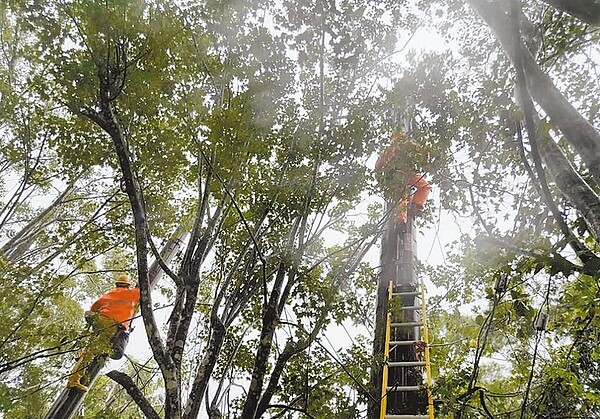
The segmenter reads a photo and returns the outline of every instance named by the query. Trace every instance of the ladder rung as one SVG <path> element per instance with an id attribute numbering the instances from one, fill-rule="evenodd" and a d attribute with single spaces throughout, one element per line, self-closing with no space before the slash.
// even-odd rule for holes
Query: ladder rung
<path id="1" fill-rule="evenodd" d="M 385 419 L 428 419 L 431 417 L 428 415 L 401 415 L 387 414 L 383 417 L 385 417 Z"/>
<path id="2" fill-rule="evenodd" d="M 387 392 L 400 392 L 419 391 L 425 389 L 425 387 L 423 386 L 389 386 L 391 387 L 387 387 Z"/>
<path id="3" fill-rule="evenodd" d="M 423 342 L 424 341 L 409 340 L 405 340 L 403 341 L 390 341 L 389 344 L 390 348 L 392 346 L 407 346 L 417 344 L 422 344 Z"/>
<path id="4" fill-rule="evenodd" d="M 387 365 L 389 366 L 387 367 L 421 367 L 426 365 L 427 364 L 423 361 L 388 361 Z"/>
<path id="5" fill-rule="evenodd" d="M 404 323 L 391 323 L 391 327 L 414 327 L 421 326 L 424 324 L 421 322 L 406 322 Z"/>
<path id="6" fill-rule="evenodd" d="M 405 310 L 418 310 L 422 308 L 419 306 L 404 306 L 400 309 Z"/>
<path id="7" fill-rule="evenodd" d="M 398 292 L 396 293 L 394 292 L 393 291 L 392 296 L 402 296 L 400 297 L 409 296 L 420 296 L 422 292 L 418 291 L 411 291 L 409 292 Z"/>

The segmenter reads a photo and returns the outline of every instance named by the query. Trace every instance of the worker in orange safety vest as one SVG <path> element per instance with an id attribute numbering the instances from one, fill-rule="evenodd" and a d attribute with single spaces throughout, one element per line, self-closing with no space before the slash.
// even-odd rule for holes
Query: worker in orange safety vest
<path id="1" fill-rule="evenodd" d="M 387 199 L 397 202 L 395 213 L 396 222 L 400 225 L 404 225 L 407 221 L 410 201 L 410 212 L 418 216 L 422 213 L 431 188 L 429 184 L 420 172 L 428 163 L 429 153 L 424 147 L 408 139 L 402 132 L 392 135 L 391 143 L 380 155 L 375 166 L 376 177 L 386 193 Z M 411 194 L 409 190 L 412 186 L 416 190 Z"/>
<path id="2" fill-rule="evenodd" d="M 119 359 L 123 354 L 125 342 L 128 338 L 131 320 L 139 305 L 140 293 L 139 288 L 134 288 L 127 274 L 120 274 L 115 281 L 115 288 L 100 297 L 85 314 L 86 322 L 93 328 L 88 341 L 72 371 L 66 386 L 85 391 L 89 388 L 80 382 L 88 366 L 97 354 L 105 354 L 114 359 Z"/>

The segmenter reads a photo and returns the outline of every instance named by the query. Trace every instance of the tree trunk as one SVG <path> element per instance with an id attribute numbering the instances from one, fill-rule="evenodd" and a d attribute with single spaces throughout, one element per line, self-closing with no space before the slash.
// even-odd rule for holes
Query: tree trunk
<path id="1" fill-rule="evenodd" d="M 575 17 L 588 24 L 592 25 L 596 25 L 600 24 L 600 1 L 596 0 L 541 0 L 546 3 Z"/>
<path id="2" fill-rule="evenodd" d="M 281 376 L 288 361 L 294 356 L 308 347 L 308 343 L 304 344 L 304 341 L 301 347 L 297 347 L 296 343 L 289 338 L 283 351 L 278 358 L 276 362 L 270 377 L 269 382 L 259 402 L 256 410 L 255 417 L 260 418 L 265 413 L 276 390 Z"/>
<path id="3" fill-rule="evenodd" d="M 246 418 L 254 418 L 262 391 L 264 378 L 267 368 L 267 363 L 271 350 L 273 337 L 279 320 L 279 316 L 278 307 L 284 279 L 286 275 L 286 267 L 282 262 L 280 264 L 269 300 L 268 305 L 263 316 L 261 333 L 255 358 L 251 382 L 243 409 L 241 417 Z"/>
<path id="4" fill-rule="evenodd" d="M 567 199 L 582 215 L 590 231 L 596 242 L 600 242 L 600 198 L 579 175 L 572 166 L 556 143 L 547 136 L 543 138 L 539 138 L 539 149 L 541 157 L 561 192 Z"/>
<path id="5" fill-rule="evenodd" d="M 72 190 L 79 176 L 78 175 L 52 203 L 33 219 L 7 242 L 0 248 L 0 253 L 12 262 L 18 261 L 23 254 L 31 245 L 36 237 L 40 232 L 48 223 L 44 223 L 52 213 L 63 203 L 64 199 Z"/>
<path id="6" fill-rule="evenodd" d="M 523 67 L 525 72 L 529 90 L 533 98 L 544 110 L 551 120 L 562 132 L 578 153 L 592 175 L 596 183 L 600 185 L 600 135 L 588 121 L 571 105 L 554 84 L 548 75 L 544 73 L 526 48 L 522 45 Z M 489 2 L 482 0 L 468 0 L 471 5 L 495 33 L 506 55 L 514 63 L 517 58 L 513 46 L 514 45 L 510 19 L 497 1 Z"/>
<path id="7" fill-rule="evenodd" d="M 165 383 L 165 415 L 171 419 L 179 419 L 181 415 L 181 390 L 179 372 L 169 355 L 165 352 L 165 348 L 153 312 L 151 290 L 149 279 L 148 252 L 149 233 L 145 210 L 145 205 L 141 187 L 136 177 L 123 130 L 113 108 L 113 97 L 111 91 L 111 86 L 107 75 L 99 74 L 100 83 L 98 104 L 100 109 L 99 113 L 91 108 L 82 109 L 83 114 L 102 128 L 111 137 L 116 152 L 131 207 L 134 220 L 136 256 L 140 294 L 140 309 L 146 332 L 154 358 L 159 366 Z"/>
<path id="8" fill-rule="evenodd" d="M 211 375 L 219 355 L 226 333 L 226 329 L 216 313 L 211 314 L 211 324 L 212 330 L 208 346 L 203 359 L 197 369 L 195 378 L 189 395 L 189 399 L 184 414 L 184 419 L 194 419 L 198 417 L 203 398 L 205 392 Z"/>

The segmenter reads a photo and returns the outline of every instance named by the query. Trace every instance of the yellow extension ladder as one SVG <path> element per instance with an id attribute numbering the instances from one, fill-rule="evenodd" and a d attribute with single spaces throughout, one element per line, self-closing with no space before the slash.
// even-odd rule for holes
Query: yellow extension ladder
<path id="1" fill-rule="evenodd" d="M 395 291 L 391 280 L 388 289 L 388 308 L 384 349 L 384 361 L 382 379 L 382 388 L 380 412 L 380 419 L 434 419 L 434 408 L 431 390 L 432 382 L 425 301 L 425 283 L 421 280 L 420 286 L 421 290 L 401 291 Z M 421 305 L 416 304 L 417 297 L 421 299 Z M 409 302 L 406 306 L 397 302 Z M 390 375 L 396 382 L 390 383 Z M 426 390 L 426 399 L 422 396 L 424 390 Z M 412 335 L 408 334 L 407 330 L 413 330 Z M 423 372 L 425 376 L 425 382 L 423 386 Z"/>

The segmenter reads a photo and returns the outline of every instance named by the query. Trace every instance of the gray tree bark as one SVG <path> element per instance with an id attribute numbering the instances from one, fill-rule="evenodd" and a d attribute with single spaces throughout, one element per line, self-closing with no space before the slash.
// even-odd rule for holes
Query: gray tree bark
<path id="1" fill-rule="evenodd" d="M 78 178 L 75 178 L 55 200 L 39 214 L 35 217 L 6 243 L 0 248 L 0 253 L 12 262 L 19 260 L 22 256 L 31 246 L 37 236 L 50 221 L 47 220 L 64 201 L 65 197 L 71 192 Z"/>
<path id="2" fill-rule="evenodd" d="M 132 379 L 131 377 L 124 373 L 114 370 L 107 373 L 107 376 L 122 386 L 138 406 L 147 419 L 160 419 L 160 417 Z"/>
<path id="3" fill-rule="evenodd" d="M 600 198 L 579 175 L 572 166 L 558 145 L 551 138 L 547 137 L 545 138 L 539 138 L 539 149 L 542 160 L 550 173 L 560 191 L 575 208 L 580 212 L 596 242 L 600 242 Z"/>
<path id="4" fill-rule="evenodd" d="M 600 24 L 600 1 L 596 0 L 541 0 L 544 2 L 575 17 L 588 24 L 592 25 L 596 25 Z"/>
<path id="5" fill-rule="evenodd" d="M 533 98 L 542 108 L 552 121 L 562 132 L 565 137 L 578 153 L 592 175 L 596 183 L 600 185 L 600 135 L 595 129 L 574 107 L 557 88 L 548 75 L 544 73 L 527 49 L 523 47 L 523 66 L 527 81 L 528 88 Z M 467 0 L 473 9 L 477 12 L 494 32 L 508 58 L 514 63 L 517 58 L 513 46 L 513 38 L 510 19 L 498 1 L 489 2 L 484 0 Z"/>

